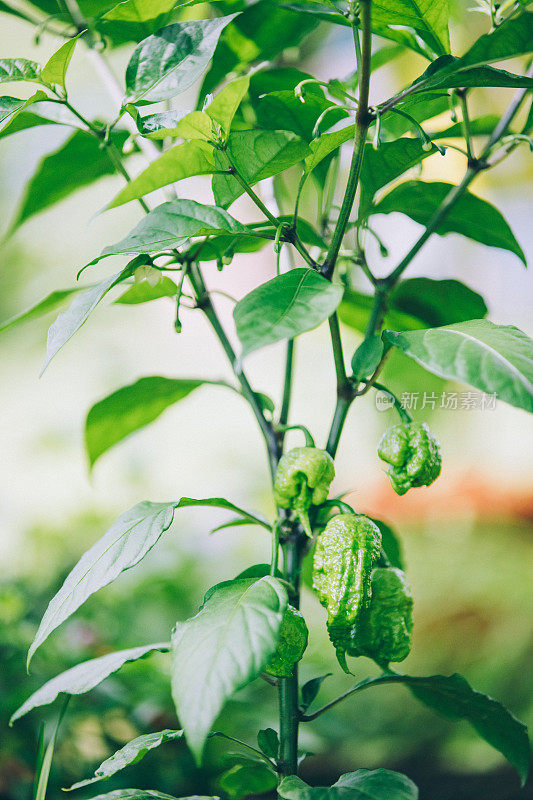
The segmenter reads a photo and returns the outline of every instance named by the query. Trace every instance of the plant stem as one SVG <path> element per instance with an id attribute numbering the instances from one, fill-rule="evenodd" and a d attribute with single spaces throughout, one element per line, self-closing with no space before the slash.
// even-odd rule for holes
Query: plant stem
<path id="1" fill-rule="evenodd" d="M 435 212 L 429 221 L 423 233 L 393 271 L 389 275 L 385 280 L 388 289 L 393 287 L 411 262 L 425 243 L 435 231 L 451 209 L 464 193 L 474 178 L 480 170 L 481 167 L 469 166 L 460 184 L 453 187 L 447 195 L 443 202 Z"/>
<path id="2" fill-rule="evenodd" d="M 287 341 L 285 365 L 284 384 L 281 408 L 279 418 L 279 425 L 286 425 L 288 420 L 291 396 L 292 382 L 292 376 L 294 357 L 294 339 L 290 339 Z"/>
<path id="3" fill-rule="evenodd" d="M 334 458 L 337 450 L 345 420 L 353 398 L 341 394 L 337 396 L 337 401 L 331 426 L 326 446 L 327 452 Z"/>
<path id="4" fill-rule="evenodd" d="M 299 726 L 298 669 L 295 664 L 291 677 L 279 679 L 278 689 L 279 699 L 280 733 L 280 753 L 279 770 L 282 777 L 297 774 L 298 764 L 298 730 Z M 291 603 L 294 607 L 299 608 L 300 572 L 301 557 L 300 538 L 299 530 L 292 530 L 282 548 L 283 554 L 283 576 L 294 588 L 294 594 L 291 598 Z"/>
<path id="5" fill-rule="evenodd" d="M 279 457 L 279 444 L 273 427 L 265 417 L 256 395 L 243 371 L 238 358 L 225 332 L 207 291 L 198 265 L 192 264 L 188 276 L 197 299 L 198 305 L 202 310 L 209 321 L 221 344 L 226 354 L 235 375 L 241 386 L 243 394 L 250 406 L 255 416 L 266 443 L 268 452 L 269 462 L 272 478 L 274 478 Z"/>
<path id="6" fill-rule="evenodd" d="M 278 228 L 280 222 L 269 210 L 265 204 L 240 173 L 231 156 L 225 149 L 224 153 L 230 165 L 230 169 L 229 173 L 235 178 L 242 187 L 244 191 L 261 211 L 273 226 Z M 286 240 L 292 244 L 308 265 L 314 268 L 318 265 L 310 255 L 298 236 L 295 227 L 287 229 Z"/>
<path id="7" fill-rule="evenodd" d="M 456 91 L 459 98 L 461 107 L 461 122 L 466 146 L 467 154 L 469 161 L 473 159 L 472 138 L 471 126 L 467 101 L 467 93 L 466 89 L 461 89 Z"/>
<path id="8" fill-rule="evenodd" d="M 370 0 L 360 0 L 360 10 L 362 33 L 361 65 L 359 102 L 356 114 L 354 145 L 347 186 L 328 252 L 321 271 L 324 276 L 330 279 L 334 271 L 338 255 L 349 220 L 358 186 L 368 128 L 373 119 L 369 112 L 368 104 L 371 66 L 371 30 L 370 26 L 371 6 Z"/>
<path id="9" fill-rule="evenodd" d="M 338 317 L 336 313 L 335 313 L 328 318 L 329 325 L 337 380 L 337 389 L 340 390 L 345 384 L 347 379 L 341 338 Z"/>

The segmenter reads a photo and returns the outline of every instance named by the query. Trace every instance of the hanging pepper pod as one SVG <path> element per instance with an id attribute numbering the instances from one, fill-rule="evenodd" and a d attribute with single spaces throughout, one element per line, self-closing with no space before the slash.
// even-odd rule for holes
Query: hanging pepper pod
<path id="1" fill-rule="evenodd" d="M 371 595 L 369 605 L 361 611 L 350 633 L 350 641 L 345 651 L 351 656 L 368 656 L 383 667 L 390 662 L 399 662 L 405 659 L 410 651 L 410 638 L 413 625 L 412 616 L 413 598 L 404 574 L 400 569 L 389 567 L 385 568 L 379 567 L 373 570 L 371 577 Z"/>
<path id="2" fill-rule="evenodd" d="M 327 498 L 330 485 L 335 475 L 333 459 L 326 451 L 313 447 L 297 447 L 284 454 L 280 460 L 275 478 L 274 489 L 274 494 L 276 502 L 280 507 L 293 509 L 298 516 L 307 534 L 311 537 L 312 533 L 309 521 L 308 512 L 311 505 L 321 505 Z"/>
<path id="3" fill-rule="evenodd" d="M 330 638 L 337 651 L 339 662 L 343 663 L 344 653 L 349 645 L 352 628 L 362 610 L 369 605 L 371 593 L 371 576 L 374 565 L 380 554 L 381 542 L 381 533 L 376 524 L 363 515 L 341 514 L 332 518 L 318 538 L 314 555 L 313 570 L 313 588 L 317 592 L 320 603 L 325 607 L 328 613 L 327 627 Z"/>
<path id="4" fill-rule="evenodd" d="M 302 658 L 308 643 L 308 628 L 301 612 L 289 604 L 282 618 L 277 648 L 275 652 L 269 661 L 265 669 L 266 672 L 277 677 L 291 677 L 294 666 Z"/>
<path id="5" fill-rule="evenodd" d="M 393 488 L 397 494 L 403 495 L 412 487 L 428 486 L 436 480 L 441 470 L 441 460 L 440 445 L 438 441 L 430 431 L 426 423 L 409 422 L 396 425 L 386 431 L 378 445 L 378 456 L 392 467 L 387 471 Z"/>

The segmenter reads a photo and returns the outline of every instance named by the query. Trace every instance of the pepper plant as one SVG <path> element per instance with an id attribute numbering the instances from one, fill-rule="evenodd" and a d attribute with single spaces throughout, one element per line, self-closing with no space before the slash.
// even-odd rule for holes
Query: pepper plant
<path id="1" fill-rule="evenodd" d="M 13 721 L 63 696 L 85 693 L 128 663 L 156 652 L 169 653 L 172 692 L 177 714 L 176 729 L 149 733 L 131 741 L 73 789 L 105 780 L 168 741 L 183 737 L 199 764 L 209 736 L 232 738 L 216 725 L 226 700 L 251 681 L 265 679 L 279 699 L 279 729 L 261 728 L 254 743 L 245 742 L 220 780 L 220 790 L 234 798 L 271 791 L 288 800 L 373 796 L 377 800 L 415 800 L 418 791 L 410 779 L 392 771 L 356 769 L 328 788 L 307 786 L 299 777 L 299 729 L 352 695 L 380 684 L 399 683 L 438 714 L 466 720 L 526 778 L 529 764 L 527 729 L 498 702 L 474 690 L 461 675 L 411 676 L 391 667 L 409 654 L 413 600 L 393 532 L 330 493 L 335 457 L 348 411 L 366 392 L 386 392 L 400 419 L 376 445 L 397 494 L 418 490 L 437 479 L 441 466 L 440 444 L 423 420 L 415 421 L 379 377 L 386 360 L 397 350 L 437 376 L 463 382 L 527 411 L 533 411 L 533 344 L 519 328 L 488 322 L 483 298 L 457 279 L 408 278 L 407 270 L 432 234 L 458 233 L 489 247 L 504 248 L 525 263 L 524 253 L 500 211 L 471 191 L 478 175 L 499 166 L 520 144 L 531 145 L 533 71 L 524 58 L 533 48 L 533 16 L 520 1 L 477 0 L 486 31 L 457 55 L 450 44 L 448 0 L 418 3 L 407 0 L 273 0 L 204 2 L 172 0 L 35 0 L 23 6 L 7 0 L 0 9 L 38 27 L 39 37 L 63 37 L 64 42 L 43 65 L 17 57 L 0 60 L 0 81 L 34 83 L 34 93 L 0 97 L 2 137 L 36 126 L 68 126 L 72 133 L 59 150 L 45 157 L 30 180 L 12 229 L 72 191 L 106 174 L 119 173 L 126 183 L 106 209 L 136 201 L 141 218 L 129 235 L 109 245 L 85 267 L 75 288 L 57 289 L 32 308 L 3 324 L 2 330 L 70 303 L 49 328 L 45 368 L 108 293 L 119 290 L 118 303 L 140 305 L 166 296 L 175 304 L 175 331 L 187 325 L 190 303 L 204 314 L 234 373 L 228 384 L 251 408 L 264 443 L 272 482 L 274 515 L 268 519 L 220 497 L 143 501 L 124 513 L 78 562 L 48 606 L 27 659 L 91 596 L 141 561 L 185 506 L 217 507 L 231 511 L 230 525 L 256 525 L 272 538 L 271 564 L 247 566 L 208 590 L 196 616 L 178 622 L 167 642 L 151 643 L 92 659 L 50 679 L 13 714 Z M 91 408 L 85 424 L 90 466 L 108 450 L 207 381 L 190 376 L 146 377 L 116 390 Z M 300 686 L 297 670 L 309 636 L 299 605 L 302 565 L 313 559 L 313 588 L 327 612 L 327 629 L 341 669 L 351 675 L 351 658 L 373 658 L 381 671 L 320 708 L 321 675 Z M 336 402 L 326 442 L 321 444 L 290 414 L 294 351 L 299 336 L 323 323 L 328 324 L 337 385 L 330 388 Z M 233 258 L 263 249 L 271 254 L 271 277 L 235 303 L 235 333 L 223 326 L 205 278 L 207 263 L 229 272 Z M 353 37 L 353 69 L 326 81 L 291 66 L 286 56 L 300 46 L 314 47 L 333 29 Z M 88 119 L 69 90 L 68 66 L 86 47 L 119 108 L 113 119 Z M 367 245 L 376 236 L 374 217 L 400 211 L 421 225 L 423 230 L 389 274 Z M 275 342 L 284 342 L 284 389 L 279 404 L 255 390 L 247 377 L 246 356 Z M 406 52 L 427 63 L 417 79 L 382 100 L 373 95 L 373 72 Z M 464 157 L 464 175 L 458 184 L 422 180 L 414 170 L 428 158 L 447 159 L 451 147 Z M 477 90 L 515 90 L 502 116 L 470 114 Z M 179 181 L 197 175 L 211 176 L 212 204 L 184 197 Z M 108 51 L 124 44 L 132 50 L 123 80 L 116 81 L 107 63 Z M 123 257 L 121 270 L 91 283 L 91 267 L 110 256 Z M 155 790 L 127 789 L 97 796 L 121 800 L 166 797 Z M 343 344 L 339 317 L 362 333 L 361 344 L 350 354 Z M 257 221 L 241 222 L 230 208 L 244 194 L 255 209 Z M 57 729 L 41 762 L 36 797 L 43 798 Z M 181 94 L 194 85 L 199 89 L 196 108 L 184 107 Z M 303 445 L 288 451 L 284 439 L 295 428 Z M 147 162 L 138 175 L 131 172 L 130 153 Z M 156 206 L 153 191 L 166 191 L 167 200 Z M 501 68 L 511 58 L 515 72 Z"/>

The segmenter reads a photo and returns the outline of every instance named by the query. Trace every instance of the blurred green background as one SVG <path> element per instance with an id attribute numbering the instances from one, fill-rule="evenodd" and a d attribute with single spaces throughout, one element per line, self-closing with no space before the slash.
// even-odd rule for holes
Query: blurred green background
<path id="1" fill-rule="evenodd" d="M 34 660 L 31 676 L 25 674 L 25 655 L 48 601 L 79 556 L 122 511 L 139 501 L 222 495 L 248 508 L 272 514 L 263 446 L 249 410 L 235 394 L 216 387 L 203 387 L 101 459 L 90 476 L 83 447 L 84 416 L 96 400 L 143 375 L 228 377 L 224 356 L 198 312 L 184 313 L 182 335 L 173 333 L 173 304 L 165 299 L 140 307 L 103 305 L 38 381 L 49 318 L 3 334 L 0 340 L 0 564 L 0 711 L 1 715 L 0 788 L 1 800 L 24 800 L 30 796 L 40 722 L 56 719 L 57 705 L 27 716 L 8 731 L 7 717 L 44 681 L 82 660 L 116 649 L 165 639 L 175 622 L 195 613 L 207 587 L 269 557 L 269 541 L 257 527 L 209 532 L 228 515 L 211 509 L 178 511 L 173 527 L 140 566 L 94 597 L 46 643 Z M 334 492 L 349 492 L 348 500 L 359 510 L 384 519 L 400 533 L 415 601 L 414 647 L 403 667 L 413 674 L 462 672 L 474 687 L 503 701 L 522 721 L 533 724 L 533 580 L 533 476 L 531 472 L 533 425 L 525 413 L 499 403 L 494 410 L 419 408 L 414 417 L 427 420 L 443 442 L 444 473 L 433 487 L 396 498 L 375 456 L 376 440 L 395 417 L 377 410 L 371 394 L 353 405 L 340 447 Z M 433 715 L 399 687 L 382 687 L 356 696 L 302 730 L 302 747 L 311 753 L 302 766 L 302 777 L 319 784 L 358 767 L 386 766 L 404 771 L 420 785 L 422 800 L 504 800 L 533 797 L 533 785 L 521 792 L 512 769 L 465 724 L 453 724 Z M 111 241 L 116 241 L 140 219 L 133 204 L 99 216 L 99 212 L 120 187 L 120 178 L 106 178 L 31 220 L 1 244 L 0 321 L 7 318 L 55 289 L 72 286 L 78 269 Z M 62 730 L 48 796 L 59 799 L 62 788 L 89 775 L 97 764 L 136 734 L 177 726 L 168 685 L 168 658 L 162 655 L 130 665 L 88 695 L 73 699 Z M 533 280 L 513 255 L 452 236 L 432 238 L 408 274 L 460 279 L 485 296 L 493 322 L 517 325 L 532 335 L 531 303 Z M 114 780 L 78 794 L 83 798 L 119 787 L 153 788 L 177 796 L 216 793 L 220 759 L 227 746 L 212 741 L 203 770 L 196 769 L 183 742 L 163 746 Z M 334 404 L 334 374 L 326 329 L 306 334 L 297 348 L 293 418 L 308 425 L 323 444 Z M 532 158 L 525 148 L 517 150 L 502 168 L 481 177 L 473 190 L 503 211 L 525 252 L 532 253 L 531 200 Z M 0 141 L 0 211 L 3 231 L 8 229 L 26 182 L 44 155 L 56 149 L 68 133 L 42 127 Z M 217 727 L 252 743 L 259 727 L 277 727 L 275 690 L 259 681 L 238 694 L 223 712 Z M 352 684 L 338 669 L 325 632 L 323 610 L 307 589 L 302 602 L 312 635 L 301 670 L 304 679 L 332 671 L 319 697 L 325 702 Z M 303 52 L 287 51 L 283 59 L 326 79 L 351 71 L 350 35 L 319 28 Z M 115 107 L 89 55 L 79 46 L 70 70 L 70 97 L 88 114 L 110 119 Z M 273 254 L 267 250 L 235 260 L 222 274 L 207 269 L 209 286 L 239 296 L 274 273 Z M 1 54 L 44 61 L 60 42 L 45 37 L 36 45 L 26 22 L 1 15 Z M 395 354 L 383 379 L 400 392 L 423 392 L 466 391 L 430 377 Z M 384 261 L 370 245 L 370 258 L 384 272 L 410 247 L 419 226 L 396 215 L 376 220 L 392 255 Z M 257 389 L 280 398 L 283 349 L 275 346 L 250 357 L 247 366 Z M 424 65 L 412 54 L 380 69 L 373 86 L 373 99 L 380 100 L 416 76 Z M 425 178 L 453 180 L 460 176 L 462 157 L 450 150 L 445 160 L 436 155 L 424 163 Z M 475 94 L 477 113 L 498 113 L 510 99 L 507 89 Z M 485 24 L 480 15 L 470 14 L 466 28 L 451 24 L 457 53 Z M 179 193 L 209 202 L 208 181 L 200 178 L 182 183 Z M 120 78 L 130 50 L 127 46 L 112 53 L 112 68 Z M 215 301 L 226 324 L 231 326 L 232 303 L 220 295 Z M 371 661 L 351 662 L 358 678 L 372 673 Z M 242 219 L 256 217 L 243 198 L 234 207 Z M 348 356 L 358 342 L 355 332 L 344 331 Z M 133 157 L 132 172 L 143 168 L 142 157 Z M 192 92 L 180 101 L 185 109 L 193 106 Z M 93 274 L 107 274 L 108 264 Z"/>

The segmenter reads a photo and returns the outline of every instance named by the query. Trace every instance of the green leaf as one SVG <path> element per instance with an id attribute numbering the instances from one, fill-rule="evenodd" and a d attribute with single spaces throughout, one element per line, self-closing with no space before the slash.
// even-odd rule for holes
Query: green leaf
<path id="1" fill-rule="evenodd" d="M 405 566 L 402 550 L 401 541 L 395 532 L 388 524 L 381 520 L 376 518 L 370 517 L 380 530 L 382 537 L 382 547 L 392 567 L 404 570 Z"/>
<path id="2" fill-rule="evenodd" d="M 495 394 L 497 398 L 520 408 L 533 412 L 533 341 L 516 327 L 496 325 L 486 320 L 473 320 L 448 326 L 400 333 L 388 330 L 383 332 L 384 339 L 431 372 L 442 377 L 465 382 L 486 393 Z"/>
<path id="3" fill-rule="evenodd" d="M 521 75 L 517 75 L 504 70 L 498 69 L 488 66 L 482 66 L 471 68 L 462 68 L 460 59 L 452 65 L 436 72 L 422 83 L 424 90 L 431 89 L 444 89 L 466 87 L 486 87 L 533 88 L 533 78 Z"/>
<path id="4" fill-rule="evenodd" d="M 474 690 L 459 673 L 448 676 L 436 675 L 425 677 L 403 675 L 394 673 L 364 680 L 356 686 L 361 689 L 386 683 L 404 683 L 416 698 L 445 717 L 455 720 L 466 719 L 480 736 L 503 755 L 517 770 L 524 784 L 529 772 L 530 760 L 530 749 L 526 726 L 519 721 L 501 704 L 490 697 Z"/>
<path id="5" fill-rule="evenodd" d="M 475 136 L 487 136 L 491 134 L 498 123 L 500 118 L 496 115 L 492 114 L 489 114 L 470 120 L 470 133 Z M 458 122 L 445 129 L 431 134 L 431 139 L 436 140 L 451 138 L 464 138 L 464 131 L 462 122 Z"/>
<path id="6" fill-rule="evenodd" d="M 176 6 L 190 5 L 189 3 L 178 0 L 124 0 L 116 5 L 104 14 L 101 19 L 118 22 L 143 23 L 154 19 L 161 15 L 169 12 Z"/>
<path id="7" fill-rule="evenodd" d="M 121 254 L 154 254 L 177 247 L 195 237 L 219 233 L 246 234 L 250 235 L 251 231 L 231 216 L 226 210 L 213 206 L 204 205 L 192 200 L 176 199 L 160 205 L 147 214 L 127 236 L 116 244 L 106 247 L 99 256 L 92 261 L 91 266 L 107 256 Z"/>
<path id="8" fill-rule="evenodd" d="M 32 216 L 43 211 L 71 194 L 75 191 L 105 176 L 114 174 L 116 170 L 112 162 L 95 137 L 84 131 L 78 130 L 54 152 L 45 156 L 40 162 L 35 173 L 26 186 L 20 206 L 10 227 L 11 232 Z M 127 136 L 124 132 L 112 136 L 112 142 L 121 149 Z"/>
<path id="9" fill-rule="evenodd" d="M 313 678 L 301 686 L 301 696 L 302 700 L 301 705 L 301 709 L 305 712 L 317 697 L 322 684 L 325 679 L 331 676 L 331 672 L 327 674 Z"/>
<path id="10" fill-rule="evenodd" d="M 207 735 L 225 703 L 236 691 L 249 683 L 259 675 L 276 649 L 279 630 L 288 601 L 286 590 L 278 579 L 269 576 L 258 579 L 248 579 L 225 582 L 216 586 L 207 593 L 204 603 L 196 616 L 184 623 L 178 623 L 172 638 L 172 662 L 171 669 L 172 693 L 179 719 L 184 729 L 188 744 L 196 759 L 200 761 Z"/>
<path id="11" fill-rule="evenodd" d="M 272 61 L 285 49 L 297 47 L 301 39 L 317 25 L 318 21 L 308 16 L 283 7 L 277 0 L 260 0 L 244 7 L 243 12 L 223 31 L 213 57 L 212 65 L 204 80 L 199 101 L 200 107 L 207 94 L 212 92 L 232 72 L 243 72 L 248 64 Z"/>
<path id="12" fill-rule="evenodd" d="M 323 134 L 309 144 L 311 153 L 305 160 L 305 169 L 308 174 L 325 158 L 332 152 L 346 142 L 354 137 L 355 129 L 355 125 L 350 125 L 335 132 Z"/>
<path id="13" fill-rule="evenodd" d="M 330 787 L 310 787 L 299 778 L 295 776 L 290 776 L 283 779 L 278 788 L 278 795 L 285 800 L 343 800 L 347 798 L 351 800 L 418 800 L 418 788 L 404 775 L 384 769 L 370 770 L 360 769 L 355 772 L 342 775 L 337 782 Z"/>
<path id="14" fill-rule="evenodd" d="M 261 180 L 277 174 L 303 160 L 310 152 L 308 145 L 290 132 L 278 131 L 246 130 L 231 133 L 228 141 L 227 151 L 236 169 L 248 185 L 252 185 Z M 213 191 L 217 204 L 226 208 L 244 192 L 243 187 L 233 175 L 217 174 L 213 177 Z M 228 162 L 224 155 L 217 154 L 216 161 L 219 169 L 224 170 L 228 168 Z"/>
<path id="15" fill-rule="evenodd" d="M 217 497 L 213 498 L 196 499 L 194 498 L 182 497 L 176 505 L 176 508 L 193 507 L 216 507 L 232 511 L 237 513 L 250 524 L 256 524 L 270 530 L 271 526 L 261 517 L 240 508 L 224 498 Z"/>
<path id="16" fill-rule="evenodd" d="M 436 148 L 425 149 L 424 143 L 419 138 L 402 138 L 383 144 L 375 151 L 370 143 L 365 146 L 364 157 L 360 174 L 361 194 L 360 215 L 364 214 L 370 205 L 377 191 L 394 180 L 429 156 L 437 152 Z"/>
<path id="17" fill-rule="evenodd" d="M 60 313 L 48 331 L 46 357 L 40 374 L 42 375 L 52 359 L 63 346 L 80 328 L 100 301 L 111 288 L 116 285 L 129 274 L 127 268 L 121 272 L 105 279 L 99 283 L 77 295 L 67 310 Z"/>
<path id="18" fill-rule="evenodd" d="M 159 643 L 146 645 L 115 652 L 81 663 L 50 680 L 28 698 L 25 702 L 11 717 L 10 724 L 22 717 L 35 708 L 52 703 L 62 693 L 72 695 L 84 694 L 92 689 L 113 673 L 117 671 L 126 663 L 140 659 L 154 652 L 167 652 L 171 649 L 169 643 Z"/>
<path id="19" fill-rule="evenodd" d="M 49 99 L 45 92 L 39 90 L 33 94 L 30 98 L 22 99 L 9 96 L 0 96 L 0 131 L 10 125 L 16 117 L 28 107 L 35 103 Z"/>
<path id="20" fill-rule="evenodd" d="M 233 119 L 238 108 L 248 90 L 250 76 L 243 76 L 228 83 L 202 111 L 194 111 L 187 114 L 174 110 L 148 116 L 140 119 L 139 131 L 150 138 L 161 139 L 168 137 L 180 137 L 185 139 L 210 141 L 217 138 L 214 122 L 221 126 L 225 133 L 229 133 Z"/>
<path id="21" fill-rule="evenodd" d="M 439 235 L 450 233 L 458 233 L 483 244 L 508 250 L 516 255 L 526 264 L 525 256 L 512 231 L 501 213 L 488 202 L 466 191 L 454 205 L 435 231 Z M 426 225 L 454 186 L 443 182 L 427 182 L 412 180 L 403 183 L 396 187 L 373 208 L 372 213 L 385 214 L 394 212 L 403 213 L 422 225 Z"/>
<path id="22" fill-rule="evenodd" d="M 141 41 L 132 54 L 126 70 L 126 95 L 124 103 L 141 103 L 156 102 L 169 99 L 189 88 L 205 70 L 212 56 L 222 30 L 235 18 L 236 14 L 207 20 L 181 22 L 162 28 L 154 34 Z"/>
<path id="23" fill-rule="evenodd" d="M 450 100 L 446 91 L 432 90 L 422 90 L 406 97 L 401 101 L 395 104 L 394 108 L 408 114 L 420 123 L 433 118 L 449 111 L 450 107 Z M 411 120 L 390 110 L 382 115 L 381 120 L 383 128 L 393 140 L 409 132 L 420 133 L 414 130 L 414 126 Z"/>
<path id="24" fill-rule="evenodd" d="M 0 130 L 0 138 L 37 126 L 58 124 L 68 126 L 77 129 L 85 130 L 85 128 L 75 115 L 63 106 L 42 100 L 31 104 L 31 111 L 23 111 L 8 118 L 6 123 Z M 0 111 L 6 110 L 2 104 L 5 100 L 16 100 L 16 98 L 5 98 L 0 98 Z"/>
<path id="25" fill-rule="evenodd" d="M 33 655 L 53 631 L 67 619 L 93 594 L 113 581 L 123 572 L 133 567 L 146 555 L 172 523 L 176 503 L 154 503 L 146 501 L 136 505 L 121 515 L 107 531 L 81 558 L 69 574 L 60 589 L 50 602 L 28 653 L 27 665 L 29 664 Z"/>
<path id="26" fill-rule="evenodd" d="M 65 89 L 65 79 L 66 73 L 74 52 L 80 33 L 79 35 L 68 40 L 51 56 L 42 69 L 41 74 L 41 78 L 42 82 L 50 84 L 56 84 Z"/>
<path id="27" fill-rule="evenodd" d="M 277 732 L 271 728 L 267 728 L 259 731 L 257 737 L 258 748 L 268 757 L 273 759 L 277 759 L 279 754 L 279 738 Z"/>
<path id="28" fill-rule="evenodd" d="M 379 335 L 375 335 L 368 339 L 364 339 L 355 352 L 352 358 L 351 364 L 354 378 L 358 382 L 371 376 L 380 362 L 383 354 L 383 341 Z"/>
<path id="29" fill-rule="evenodd" d="M 150 285 L 147 281 L 138 282 L 129 287 L 126 291 L 115 300 L 115 304 L 132 305 L 140 304 L 164 297 L 171 297 L 177 295 L 177 286 L 171 279 L 166 276 L 162 276 L 158 283 L 154 286 Z"/>
<path id="30" fill-rule="evenodd" d="M 409 279 L 400 282 L 390 296 L 390 303 L 393 308 L 417 318 L 427 327 L 434 327 L 466 321 L 472 319 L 480 319 L 485 317 L 487 313 L 487 307 L 483 298 L 477 293 L 461 282 L 450 279 L 437 280 L 422 277 Z"/>
<path id="31" fill-rule="evenodd" d="M 343 323 L 360 332 L 365 332 L 374 302 L 374 297 L 352 290 L 346 290 L 338 310 L 339 317 Z M 424 323 L 417 318 L 409 314 L 389 308 L 384 319 L 384 326 L 401 330 L 410 330 L 424 327 Z"/>
<path id="32" fill-rule="evenodd" d="M 136 383 L 123 387 L 94 405 L 89 411 L 85 426 L 85 440 L 91 468 L 101 455 L 132 433 L 144 427 L 156 419 L 166 408 L 182 399 L 205 382 L 201 380 L 175 379 L 154 376 L 139 379 Z"/>
<path id="33" fill-rule="evenodd" d="M 36 62 L 21 58 L 5 58 L 0 60 L 0 83 L 23 81 L 36 82 L 41 82 L 41 66 Z"/>
<path id="34" fill-rule="evenodd" d="M 260 795 L 275 789 L 278 781 L 276 773 L 264 762 L 243 758 L 241 763 L 236 764 L 222 774 L 219 780 L 220 788 L 227 793 L 232 800 L 239 800 L 250 795 Z"/>
<path id="35" fill-rule="evenodd" d="M 343 291 L 342 287 L 331 283 L 311 269 L 299 268 L 275 277 L 255 289 L 238 302 L 234 310 L 234 318 L 239 338 L 243 346 L 243 356 L 269 344 L 297 336 L 316 327 L 334 312 L 342 299 Z"/>
<path id="36" fill-rule="evenodd" d="M 212 147 L 203 142 L 186 142 L 175 146 L 164 152 L 161 156 L 150 163 L 148 167 L 124 187 L 108 205 L 108 209 L 116 207 L 135 199 L 139 199 L 152 192 L 167 185 L 192 176 L 212 173 L 216 170 Z"/>
<path id="37" fill-rule="evenodd" d="M 130 741 L 102 763 L 95 771 L 94 777 L 73 784 L 68 791 L 80 788 L 101 780 L 107 780 L 120 771 L 141 761 L 148 752 L 169 741 L 180 739 L 183 735 L 183 731 L 167 729 L 153 733 L 142 735 Z"/>
<path id="38" fill-rule="evenodd" d="M 209 104 L 205 110 L 209 117 L 221 125 L 225 132 L 229 133 L 233 119 L 241 103 L 248 91 L 251 76 L 247 75 L 238 78 L 228 83 L 214 98 Z"/>
<path id="39" fill-rule="evenodd" d="M 201 796 L 195 796 L 191 798 L 176 798 L 170 795 L 153 790 L 141 789 L 120 789 L 95 796 L 90 800 L 219 800 L 218 798 Z"/>
<path id="40" fill-rule="evenodd" d="M 57 290 L 52 292 L 44 298 L 26 310 L 17 314 L 1 323 L 0 324 L 0 333 L 12 327 L 25 322 L 42 316 L 64 306 L 66 299 L 84 290 L 84 286 L 80 286 L 69 289 Z"/>
<path id="41" fill-rule="evenodd" d="M 526 12 L 508 19 L 501 24 L 492 32 L 481 36 L 463 56 L 460 60 L 461 67 L 470 67 L 527 54 L 533 51 L 533 13 Z"/>
<path id="42" fill-rule="evenodd" d="M 450 8 L 447 0 L 398 0 L 373 0 L 372 9 L 372 18 L 373 24 L 394 25 L 403 26 L 413 28 L 432 49 L 438 55 L 448 53 L 450 49 L 448 26 L 448 21 L 450 17 Z"/>
<path id="43" fill-rule="evenodd" d="M 35 779 L 34 800 L 45 800 L 47 792 L 50 770 L 52 765 L 55 747 L 60 727 L 68 706 L 69 698 L 67 698 L 64 703 L 58 718 L 51 738 L 42 756 L 38 758 Z M 44 746 L 44 723 L 41 730 L 42 732 L 42 746 Z"/>

